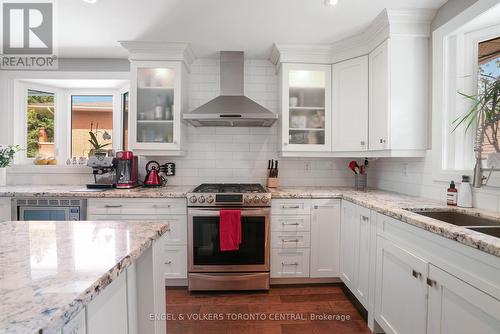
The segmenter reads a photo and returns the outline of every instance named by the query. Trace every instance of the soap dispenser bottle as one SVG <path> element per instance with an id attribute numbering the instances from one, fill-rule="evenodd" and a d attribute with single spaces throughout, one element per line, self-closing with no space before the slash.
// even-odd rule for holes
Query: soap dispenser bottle
<path id="1" fill-rule="evenodd" d="M 455 185 L 454 181 L 451 181 L 449 188 L 447 190 L 447 198 L 446 196 L 448 206 L 456 206 L 457 204 L 457 196 L 458 192 Z"/>
<path id="2" fill-rule="evenodd" d="M 471 208 L 472 206 L 472 190 L 471 186 L 469 182 L 469 176 L 465 175 L 462 176 L 462 181 L 459 187 L 458 192 L 457 205 L 460 207 Z"/>

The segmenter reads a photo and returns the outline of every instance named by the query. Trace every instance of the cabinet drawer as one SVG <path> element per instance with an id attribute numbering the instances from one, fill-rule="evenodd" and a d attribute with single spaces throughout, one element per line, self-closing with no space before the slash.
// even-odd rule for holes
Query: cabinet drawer
<path id="1" fill-rule="evenodd" d="M 272 249 L 271 254 L 271 277 L 309 277 L 309 249 L 289 250 L 276 249 Z"/>
<path id="2" fill-rule="evenodd" d="M 85 308 L 84 308 L 78 312 L 78 314 L 65 325 L 63 327 L 61 333 L 64 334 L 86 334 L 86 321 Z"/>
<path id="3" fill-rule="evenodd" d="M 187 245 L 181 246 L 166 246 L 164 249 L 164 271 L 166 279 L 182 279 L 187 278 Z"/>
<path id="4" fill-rule="evenodd" d="M 273 214 L 286 215 L 310 215 L 311 199 L 276 199 L 272 201 L 272 206 L 271 211 Z"/>
<path id="5" fill-rule="evenodd" d="M 11 219 L 11 202 L 10 198 L 6 197 L 0 197 L 0 222 L 6 221 L 10 221 Z"/>
<path id="6" fill-rule="evenodd" d="M 87 212 L 88 215 L 109 214 L 115 214 L 136 215 L 149 214 L 153 215 L 162 214 L 187 214 L 186 199 L 165 199 L 157 198 L 153 199 L 133 198 L 107 198 L 105 199 L 89 199 L 88 203 Z"/>
<path id="7" fill-rule="evenodd" d="M 271 232 L 271 247 L 278 249 L 288 248 L 292 249 L 297 248 L 310 248 L 310 232 Z"/>
<path id="8" fill-rule="evenodd" d="M 289 231 L 293 232 L 298 231 L 310 231 L 310 215 L 296 216 L 285 216 L 275 215 L 271 217 L 271 230 L 273 231 L 280 232 Z"/>

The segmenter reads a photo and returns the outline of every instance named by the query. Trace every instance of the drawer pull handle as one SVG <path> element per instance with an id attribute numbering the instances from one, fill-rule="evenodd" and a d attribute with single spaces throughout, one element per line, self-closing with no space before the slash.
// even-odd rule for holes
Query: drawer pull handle
<path id="1" fill-rule="evenodd" d="M 111 205 L 113 204 L 107 204 L 103 207 L 108 208 L 120 208 L 124 206 L 121 204 Z"/>
<path id="2" fill-rule="evenodd" d="M 412 270 L 412 276 L 418 279 L 423 275 L 421 273 L 416 271 L 417 270 Z"/>
<path id="3" fill-rule="evenodd" d="M 171 208 L 171 205 L 155 205 L 157 204 L 153 205 L 154 208 Z"/>
<path id="4" fill-rule="evenodd" d="M 368 221 L 369 219 L 369 218 L 365 216 L 361 216 L 363 221 Z"/>
<path id="5" fill-rule="evenodd" d="M 297 243 L 301 240 L 297 239 L 290 239 L 288 240 L 282 239 L 282 243 Z"/>
<path id="6" fill-rule="evenodd" d="M 172 264 L 172 263 L 171 259 L 170 261 L 165 262 L 166 265 Z"/>
<path id="7" fill-rule="evenodd" d="M 286 205 L 282 205 L 282 208 L 285 209 L 299 209 L 300 207 L 300 205 L 292 205 L 294 206 Z"/>
<path id="8" fill-rule="evenodd" d="M 427 278 L 426 281 L 427 285 L 431 287 L 434 287 L 432 286 L 436 285 L 437 282 L 436 281 L 429 278 Z"/>
<path id="9" fill-rule="evenodd" d="M 292 262 L 290 263 L 282 262 L 282 266 L 297 266 L 300 264 L 297 262 Z"/>
<path id="10" fill-rule="evenodd" d="M 287 223 L 283 222 L 282 225 L 285 226 L 297 226 L 301 224 L 297 223 Z"/>

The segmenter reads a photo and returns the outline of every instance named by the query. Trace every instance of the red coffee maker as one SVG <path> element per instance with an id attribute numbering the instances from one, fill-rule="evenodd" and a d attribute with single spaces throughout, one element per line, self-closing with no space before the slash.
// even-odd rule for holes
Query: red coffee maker
<path id="1" fill-rule="evenodd" d="M 133 155 L 133 152 L 129 151 L 121 151 L 116 153 L 117 164 L 116 171 L 116 188 L 121 189 L 127 189 L 136 187 L 139 185 L 138 180 L 138 157 Z"/>

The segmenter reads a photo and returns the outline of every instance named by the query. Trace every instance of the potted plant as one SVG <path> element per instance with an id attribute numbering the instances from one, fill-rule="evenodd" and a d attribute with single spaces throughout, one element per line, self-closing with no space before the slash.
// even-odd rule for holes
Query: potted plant
<path id="1" fill-rule="evenodd" d="M 17 145 L 8 145 L 0 144 L 0 186 L 5 186 L 6 184 L 6 167 L 8 167 L 13 160 L 16 152 L 20 151 L 20 147 Z"/>
<path id="2" fill-rule="evenodd" d="M 483 143 L 485 139 L 495 151 L 489 155 L 500 155 L 500 145 L 499 141 L 500 131 L 500 76 L 495 76 L 488 74 L 481 73 L 478 94 L 474 95 L 470 95 L 459 92 L 458 93 L 471 102 L 470 107 L 464 115 L 456 119 L 453 123 L 454 127 L 453 132 L 461 125 L 466 127 L 464 132 L 467 132 L 472 126 L 476 126 L 476 133 L 474 149 L 478 162 L 482 157 Z M 496 65 L 500 67 L 500 62 Z"/>
<path id="3" fill-rule="evenodd" d="M 94 130 L 94 125 L 92 121 L 91 124 L 89 133 L 90 139 L 87 141 L 92 145 L 92 149 L 90 150 L 88 155 L 89 157 L 95 155 L 96 153 L 100 153 L 102 154 L 105 152 L 107 155 L 107 150 L 102 150 L 106 147 L 110 145 L 110 143 L 99 143 L 98 136 L 102 133 L 102 138 L 104 141 L 108 141 L 111 139 L 111 135 L 106 131 L 102 132 L 102 131 L 98 130 L 98 123 L 96 123 L 96 126 Z"/>

